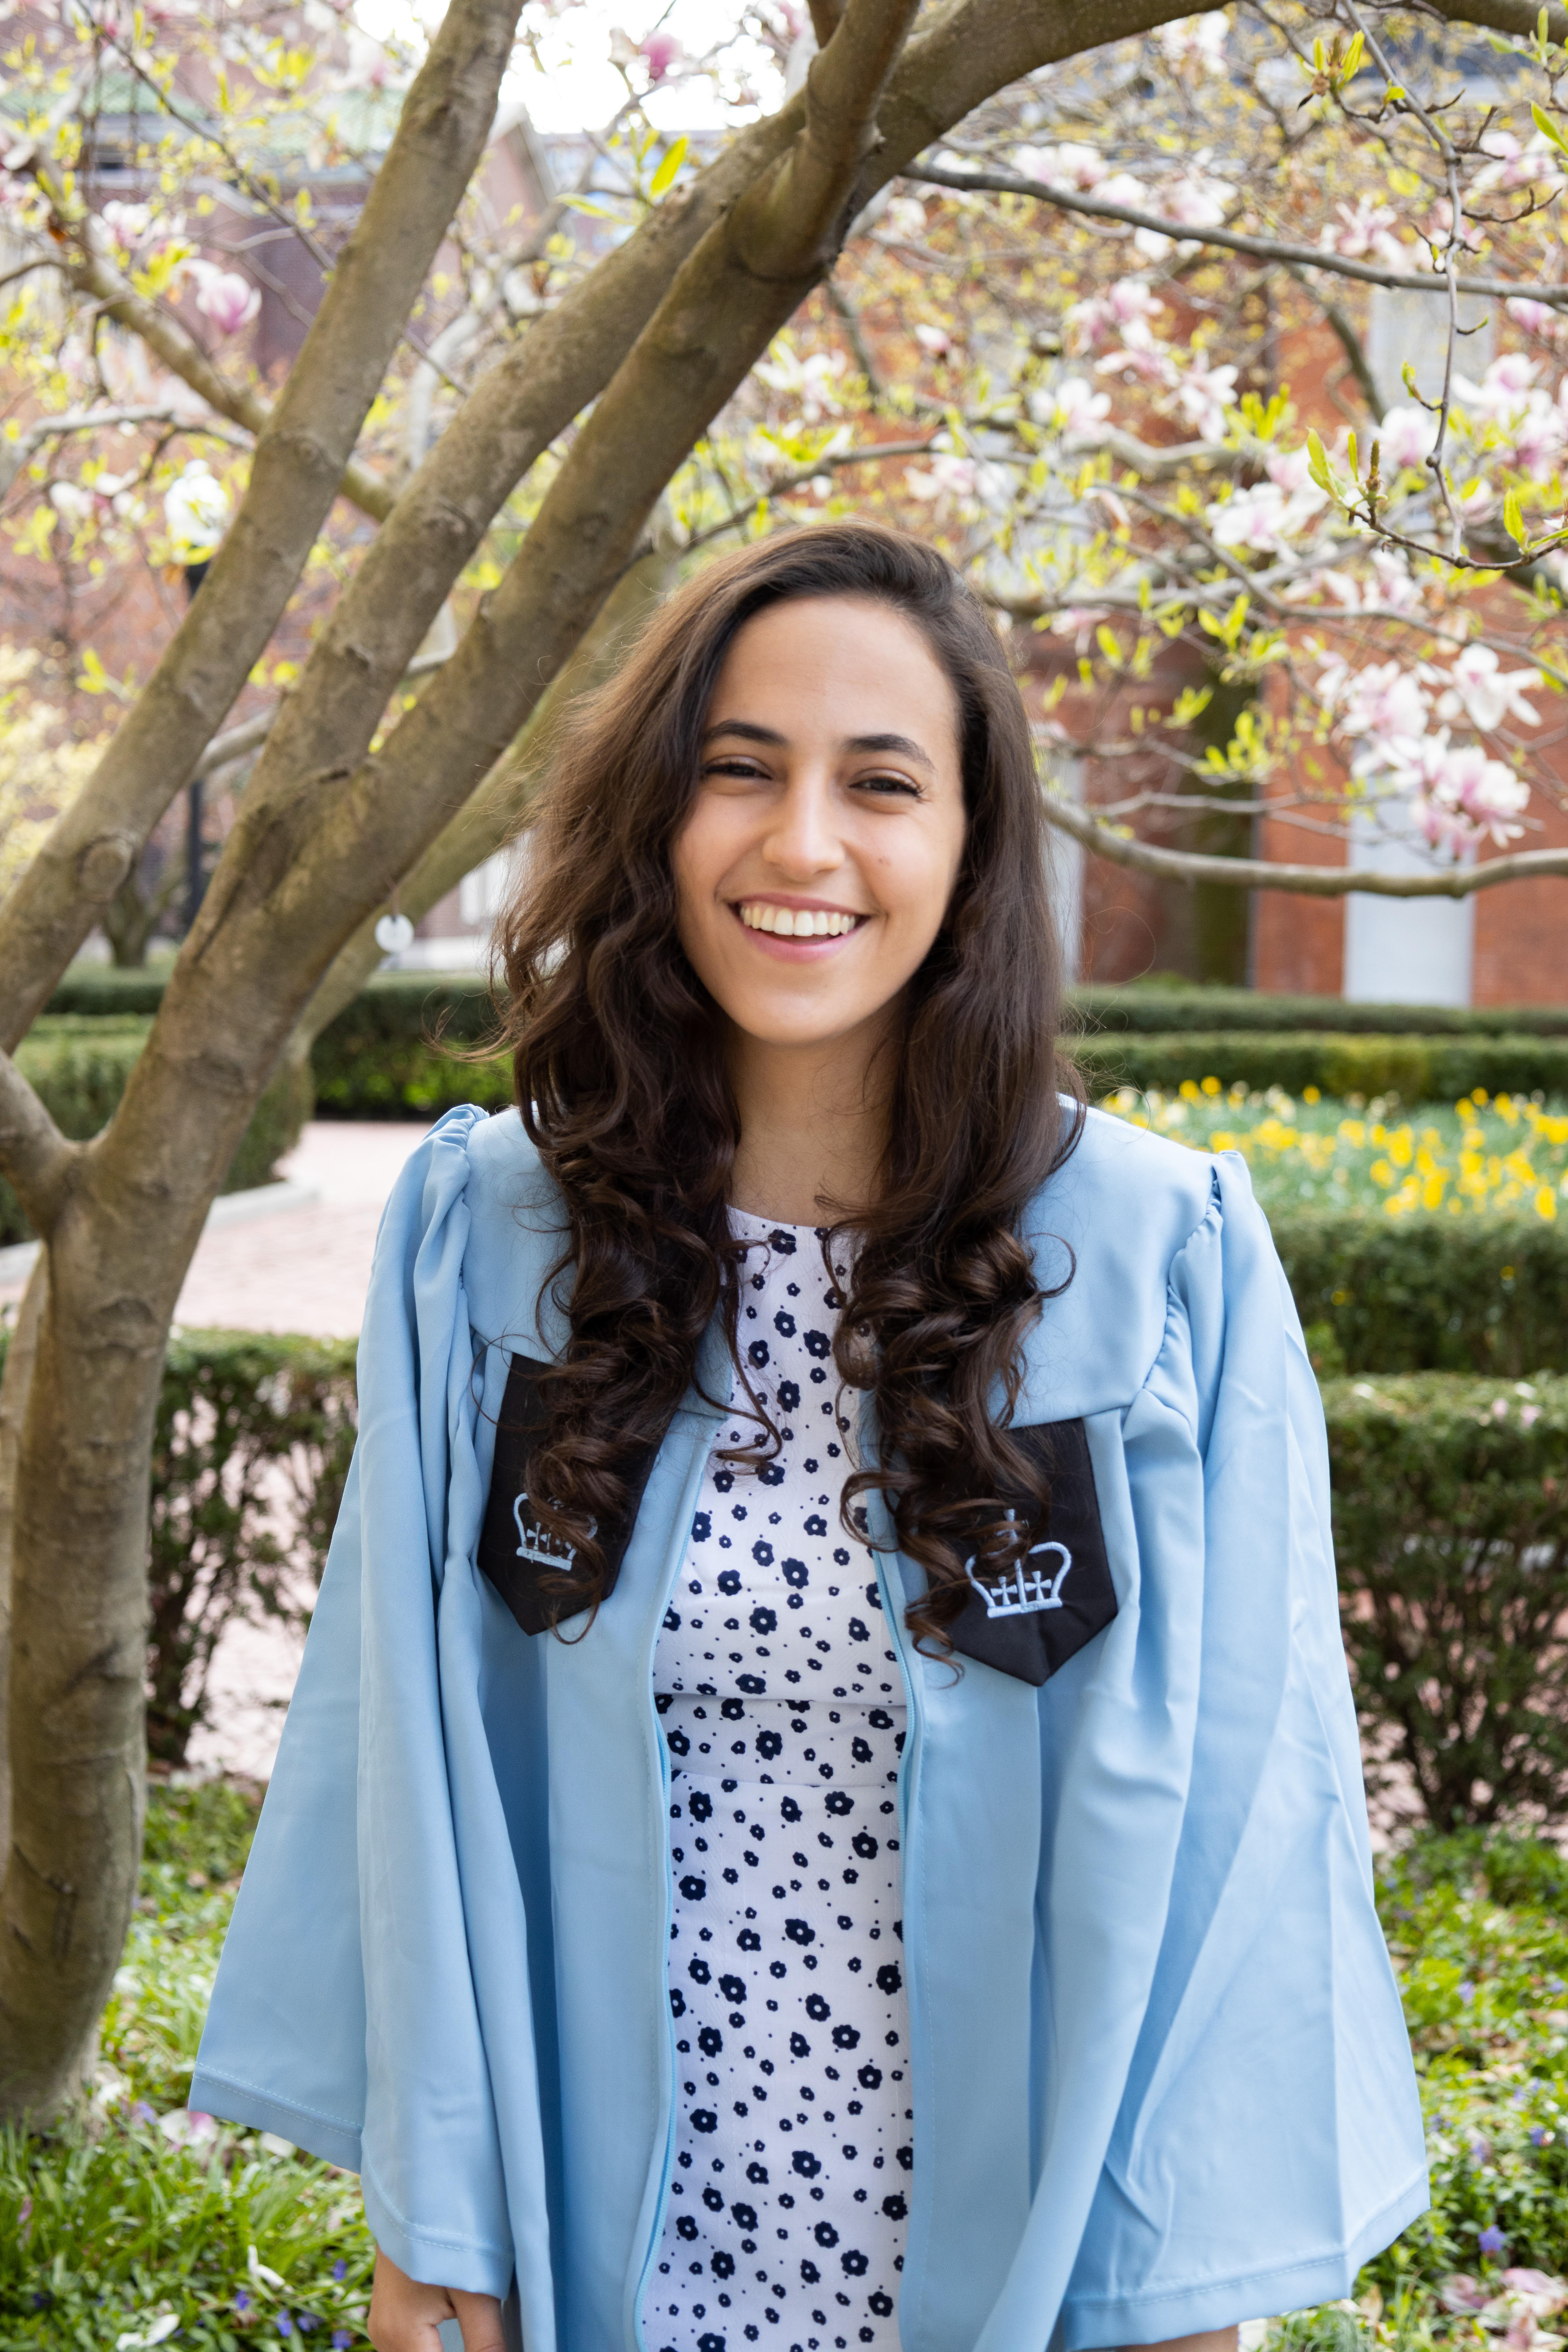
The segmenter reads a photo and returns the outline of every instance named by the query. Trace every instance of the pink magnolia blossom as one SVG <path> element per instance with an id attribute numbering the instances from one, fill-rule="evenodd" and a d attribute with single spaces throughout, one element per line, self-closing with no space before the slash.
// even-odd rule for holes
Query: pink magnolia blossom
<path id="1" fill-rule="evenodd" d="M 147 232 L 151 220 L 150 207 L 145 205 L 110 201 L 102 207 L 101 219 L 115 246 L 121 254 L 132 253 Z"/>
<path id="2" fill-rule="evenodd" d="M 650 81 L 656 84 L 664 79 L 682 56 L 681 45 L 671 33 L 660 30 L 649 35 L 638 47 L 638 53 L 646 65 Z"/>
<path id="3" fill-rule="evenodd" d="M 1565 184 L 1558 150 L 1539 131 L 1526 143 L 1503 129 L 1487 131 L 1480 142 L 1483 150 L 1497 160 L 1480 170 L 1470 185 L 1474 196 L 1530 186 L 1549 194 Z"/>
<path id="4" fill-rule="evenodd" d="M 1201 229 L 1221 226 L 1237 190 L 1231 183 L 1209 174 L 1203 167 L 1205 159 L 1201 154 L 1182 178 L 1157 191 L 1152 208 L 1179 225 Z M 1133 238 L 1137 247 L 1157 260 L 1171 249 L 1173 240 L 1152 230 L 1138 229 Z M 1118 197 L 1116 201 L 1136 203 L 1139 199 Z"/>
<path id="5" fill-rule="evenodd" d="M 1343 662 L 1331 663 L 1321 675 L 1317 688 L 1321 700 L 1336 714 L 1339 726 L 1350 737 L 1368 740 L 1368 751 L 1358 759 L 1360 772 L 1387 764 L 1389 744 L 1423 738 L 1430 705 L 1420 666 L 1410 666 L 1393 660 L 1351 671 Z"/>
<path id="6" fill-rule="evenodd" d="M 1153 341 L 1152 319 L 1165 309 L 1141 277 L 1125 277 L 1114 282 L 1104 295 L 1071 304 L 1066 315 L 1068 327 L 1077 343 L 1092 349 L 1115 335 L 1130 349 L 1152 349 Z"/>
<path id="7" fill-rule="evenodd" d="M 1563 324 L 1563 315 L 1552 306 L 1529 298 L 1513 298 L 1507 302 L 1506 308 L 1510 317 L 1528 332 L 1540 336 L 1550 336 Z"/>
<path id="8" fill-rule="evenodd" d="M 1352 206 L 1342 202 L 1335 206 L 1341 219 L 1338 226 L 1324 225 L 1319 240 L 1324 248 L 1352 258 L 1375 258 L 1394 267 L 1401 266 L 1408 257 L 1393 232 L 1399 217 L 1391 207 L 1376 205 L 1363 195 Z"/>
<path id="9" fill-rule="evenodd" d="M 952 349 L 952 338 L 946 331 L 931 324 L 918 324 L 915 329 L 916 340 L 929 355 L 937 358 L 946 358 Z"/>
<path id="10" fill-rule="evenodd" d="M 1450 673 L 1452 683 L 1437 701 L 1438 716 L 1452 722 L 1467 719 L 1479 731 L 1490 732 L 1508 719 L 1530 727 L 1539 724 L 1539 716 L 1523 696 L 1542 687 L 1542 674 L 1533 667 L 1503 673 L 1496 652 L 1487 645 L 1468 645 L 1454 660 Z"/>
<path id="11" fill-rule="evenodd" d="M 1392 768 L 1395 782 L 1410 793 L 1417 823 L 1429 844 L 1457 855 L 1489 836 L 1499 846 L 1521 836 L 1524 828 L 1510 822 L 1529 804 L 1529 786 L 1503 761 L 1489 757 L 1479 745 L 1452 745 L 1447 727 L 1405 745 Z"/>
<path id="12" fill-rule="evenodd" d="M 253 320 L 260 309 L 260 291 L 237 272 L 221 270 L 210 263 L 194 260 L 186 266 L 190 274 L 197 278 L 196 306 L 224 337 L 236 333 Z"/>

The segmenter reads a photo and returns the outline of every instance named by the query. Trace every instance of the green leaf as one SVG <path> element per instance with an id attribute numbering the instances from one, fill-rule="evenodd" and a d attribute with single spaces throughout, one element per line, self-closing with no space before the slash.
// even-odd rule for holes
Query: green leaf
<path id="1" fill-rule="evenodd" d="M 673 183 L 685 157 L 689 143 L 687 136 L 681 135 L 669 148 L 654 175 L 650 184 L 650 193 L 656 198 L 662 196 Z"/>
<path id="2" fill-rule="evenodd" d="M 1352 477 L 1359 480 L 1360 471 L 1357 437 L 1353 428 L 1349 431 L 1347 437 L 1347 448 L 1348 459 Z"/>
<path id="3" fill-rule="evenodd" d="M 1316 431 L 1309 428 L 1307 438 L 1310 474 L 1313 481 L 1326 493 L 1332 495 L 1332 485 L 1324 447 Z"/>
<path id="4" fill-rule="evenodd" d="M 1510 487 L 1505 497 L 1503 513 L 1504 528 L 1522 550 L 1528 545 L 1528 533 L 1522 520 L 1517 489 Z"/>
<path id="5" fill-rule="evenodd" d="M 1563 152 L 1568 154 L 1568 135 L 1547 113 L 1538 102 L 1532 102 L 1531 109 L 1532 117 L 1539 131 Z"/>

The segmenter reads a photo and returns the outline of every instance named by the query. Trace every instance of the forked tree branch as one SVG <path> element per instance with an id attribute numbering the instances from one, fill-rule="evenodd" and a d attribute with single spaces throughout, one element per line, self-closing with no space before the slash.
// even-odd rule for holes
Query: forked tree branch
<path id="1" fill-rule="evenodd" d="M 1568 877 L 1568 849 L 1519 853 L 1425 874 L 1404 875 L 1360 868 L 1295 865 L 1165 849 L 1114 829 L 1058 794 L 1046 794 L 1042 803 L 1047 821 L 1091 853 L 1124 868 L 1161 879 L 1286 892 L 1321 898 L 1340 898 L 1353 894 L 1403 898 L 1440 898 L 1458 899 L 1502 883 L 1534 878 Z"/>
<path id="2" fill-rule="evenodd" d="M 0 1045 L 25 1034 L 64 966 L 119 887 L 152 827 L 191 772 L 264 648 L 303 569 L 420 288 L 487 142 L 521 0 L 454 0 L 408 94 L 393 141 L 301 352 L 258 442 L 246 496 L 197 597 L 82 794 L 63 815 L 0 909 Z"/>

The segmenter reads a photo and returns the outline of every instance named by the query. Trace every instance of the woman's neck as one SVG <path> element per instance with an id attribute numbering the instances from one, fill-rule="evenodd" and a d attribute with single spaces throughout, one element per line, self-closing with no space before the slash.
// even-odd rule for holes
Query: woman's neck
<path id="1" fill-rule="evenodd" d="M 731 1031 L 727 1048 L 729 1073 L 740 1116 L 741 1134 L 730 1194 L 735 1206 L 784 1223 L 809 1225 L 863 1208 L 874 1199 L 887 1140 L 890 1057 L 877 1053 L 887 1034 L 887 1022 L 879 1021 L 873 1034 L 857 1031 L 845 1037 L 802 1046 L 777 1045 Z"/>

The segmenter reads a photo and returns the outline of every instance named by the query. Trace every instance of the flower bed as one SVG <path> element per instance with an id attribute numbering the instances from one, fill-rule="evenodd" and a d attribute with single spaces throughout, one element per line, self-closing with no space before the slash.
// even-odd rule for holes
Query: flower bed
<path id="1" fill-rule="evenodd" d="M 1568 1213 L 1568 1115 L 1538 1100 L 1478 1089 L 1448 1108 L 1425 1105 L 1411 1115 L 1378 1098 L 1354 1108 L 1309 1087 L 1296 1097 L 1276 1085 L 1263 1090 L 1224 1087 L 1213 1077 L 1185 1081 L 1173 1092 L 1116 1089 L 1100 1107 L 1135 1125 L 1205 1150 L 1239 1150 L 1247 1160 L 1258 1197 L 1268 1211 L 1306 1206 L 1374 1211 L 1394 1218 L 1423 1213 L 1534 1216 L 1550 1223 Z"/>

